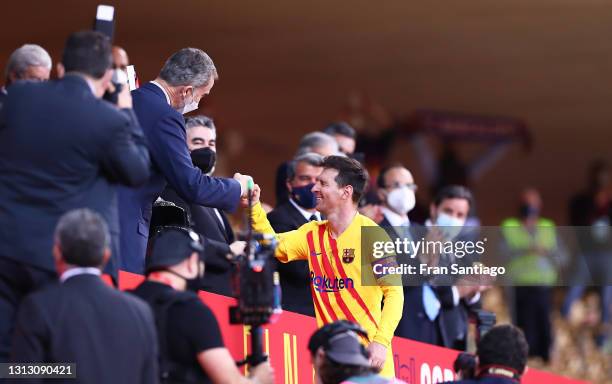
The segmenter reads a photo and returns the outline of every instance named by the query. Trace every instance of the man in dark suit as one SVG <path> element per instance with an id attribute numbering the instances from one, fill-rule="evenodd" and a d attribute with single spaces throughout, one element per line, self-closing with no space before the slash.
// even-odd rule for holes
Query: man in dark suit
<path id="1" fill-rule="evenodd" d="M 478 286 L 452 285 L 448 282 L 438 283 L 418 274 L 413 276 L 407 276 L 404 282 L 404 306 L 403 315 L 394 334 L 398 336 L 450 348 L 463 349 L 467 330 L 467 314 L 470 307 L 478 305 L 479 299 L 477 292 Z M 382 169 L 377 179 L 378 196 L 382 203 L 383 220 L 378 224 L 385 229 L 392 239 L 405 238 L 415 241 L 428 236 L 429 230 L 425 227 L 411 224 L 407 213 L 415 207 L 415 192 L 417 188 L 411 173 L 399 163 Z M 429 228 L 436 223 L 440 214 L 453 217 L 457 221 L 452 225 L 462 225 L 469 211 L 472 201 L 471 193 L 463 187 L 452 187 L 442 191 L 431 208 L 432 222 L 428 223 Z M 419 258 L 402 255 L 400 259 L 416 266 L 418 271 Z"/>
<path id="2" fill-rule="evenodd" d="M 267 215 L 269 221 L 276 233 L 288 232 L 299 228 L 308 221 L 321 220 L 320 213 L 315 209 L 316 199 L 312 191 L 317 178 L 322 171 L 323 157 L 316 153 L 307 153 L 296 157 L 290 162 L 287 169 L 287 175 L 286 186 L 289 191 L 288 201 L 279 205 Z M 282 291 L 282 307 L 287 310 L 311 316 L 315 316 L 310 288 L 311 282 L 308 261 L 303 260 L 290 263 L 277 263 Z"/>
<path id="3" fill-rule="evenodd" d="M 377 194 L 381 204 L 381 212 L 384 218 L 378 224 L 386 231 L 392 240 L 400 239 L 419 240 L 426 232 L 426 228 L 410 222 L 408 214 L 415 206 L 415 193 L 417 186 L 410 171 L 401 164 L 394 164 L 382 168 L 377 178 Z M 394 335 L 432 344 L 440 344 L 441 337 L 437 323 L 428 319 L 423 302 L 423 284 L 427 283 L 427 279 L 417 279 L 421 276 L 405 276 L 404 283 L 404 307 L 402 316 Z M 401 261 L 418 266 L 418 259 L 403 254 L 398 256 Z"/>
<path id="4" fill-rule="evenodd" d="M 49 286 L 27 297 L 19 307 L 11 355 L 11 361 L 22 363 L 76 363 L 76 379 L 65 380 L 76 383 L 158 383 L 157 340 L 153 315 L 148 305 L 140 299 L 113 289 L 100 279 L 101 268 L 110 256 L 108 229 L 101 216 L 88 209 L 79 209 L 69 212 L 60 218 L 56 231 L 53 253 L 61 283 Z M 20 380 L 19 382 L 37 383 L 44 380 Z"/>
<path id="5" fill-rule="evenodd" d="M 86 207 L 100 213 L 109 224 L 113 249 L 113 257 L 107 270 L 111 272 L 117 269 L 119 226 L 116 199 L 116 184 L 138 185 L 148 180 L 150 163 L 144 139 L 136 118 L 131 109 L 131 97 L 127 91 L 120 94 L 118 107 L 100 99 L 109 85 L 112 76 L 110 43 L 104 35 L 94 32 L 86 31 L 73 34 L 68 38 L 62 60 L 66 75 L 60 80 L 48 82 L 19 82 L 12 85 L 5 105 L 0 114 L 0 328 L 0 361 L 6 358 L 15 310 L 23 296 L 57 278 L 52 256 L 53 230 L 60 216 L 71 209 Z"/>
<path id="6" fill-rule="evenodd" d="M 446 275 L 436 276 L 430 280 L 431 286 L 436 295 L 437 305 L 433 299 L 429 301 L 424 293 L 422 302 L 430 320 L 437 324 L 441 338 L 437 344 L 449 348 L 465 350 L 467 337 L 469 312 L 480 308 L 480 292 L 487 287 L 477 285 Z M 436 195 L 430 206 L 430 219 L 427 223 L 429 239 L 443 241 L 450 241 L 462 236 L 461 231 L 468 217 L 471 208 L 474 204 L 474 199 L 470 190 L 463 186 L 451 185 L 441 189 Z M 438 259 L 437 266 L 448 266 L 452 263 L 457 263 L 463 265 L 471 265 L 471 255 L 467 255 L 459 259 L 453 254 L 442 253 Z"/>
<path id="7" fill-rule="evenodd" d="M 20 80 L 39 81 L 46 81 L 49 79 L 52 62 L 51 58 L 45 49 L 35 44 L 25 44 L 13 52 L 9 58 L 8 62 L 5 69 L 5 73 L 6 77 L 4 86 L 0 88 L 0 111 L 8 93 L 7 88 L 13 83 Z"/>
<path id="8" fill-rule="evenodd" d="M 169 187 L 161 194 L 163 199 L 172 202 L 185 209 L 188 214 L 192 228 L 205 239 L 206 274 L 203 289 L 207 291 L 227 296 L 233 296 L 231 280 L 232 264 L 228 258 L 243 253 L 247 242 L 241 241 L 236 241 L 231 225 L 225 213 L 221 210 L 196 204 L 187 204 L 177 193 L 174 189 Z M 187 144 L 193 164 L 201 170 L 203 174 L 210 176 L 214 173 L 217 152 L 216 148 L 217 136 L 216 129 L 213 120 L 203 115 L 187 117 L 185 123 Z"/>
<path id="9" fill-rule="evenodd" d="M 166 62 L 157 79 L 144 85 L 133 92 L 134 108 L 147 139 L 154 167 L 152 176 L 147 184 L 139 188 L 122 188 L 119 199 L 121 227 L 121 251 L 124 256 L 122 267 L 128 271 L 142 273 L 144 268 L 144 260 L 153 202 L 158 198 L 167 185 L 173 188 L 185 202 L 214 207 L 224 210 L 232 211 L 237 207 L 241 196 L 246 195 L 246 184 L 250 177 L 236 173 L 233 179 L 212 178 L 204 174 L 192 163 L 186 143 L 184 120 L 182 114 L 198 109 L 198 103 L 211 89 L 217 76 L 216 68 L 208 55 L 199 49 L 185 48 L 172 55 Z"/>

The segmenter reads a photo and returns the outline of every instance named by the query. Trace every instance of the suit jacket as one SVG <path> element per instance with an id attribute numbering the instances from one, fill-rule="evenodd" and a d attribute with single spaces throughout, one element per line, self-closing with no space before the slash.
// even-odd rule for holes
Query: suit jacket
<path id="1" fill-rule="evenodd" d="M 402 317 L 395 331 L 395 335 L 426 343 L 458 349 L 465 349 L 465 340 L 467 332 L 468 312 L 473 307 L 477 307 L 479 303 L 471 305 L 462 299 L 455 306 L 452 287 L 448 285 L 433 285 L 432 289 L 441 305 L 439 315 L 432 321 L 427 317 L 423 301 L 423 284 L 428 281 L 414 282 L 419 276 L 407 277 L 414 280 L 404 285 L 404 305 Z M 412 239 L 417 240 L 425 236 L 426 229 L 419 225 L 411 225 L 409 230 Z M 383 227 L 392 240 L 399 237 L 386 217 L 378 225 Z M 401 261 L 418 265 L 418 260 L 409 258 L 408 255 L 398 255 Z"/>
<path id="2" fill-rule="evenodd" d="M 107 221 L 113 242 L 113 257 L 108 268 L 116 269 L 118 262 L 119 222 L 117 208 L 117 184 L 139 185 L 149 178 L 150 162 L 143 135 L 136 118 L 131 110 L 120 110 L 106 101 L 95 98 L 87 82 L 78 75 L 67 75 L 63 79 L 46 82 L 18 82 L 12 85 L 0 114 L 0 229 L 0 257 L 5 257 L 50 271 L 55 271 L 51 250 L 55 226 L 61 215 L 74 208 L 89 208 L 101 214 Z"/>
<path id="3" fill-rule="evenodd" d="M 277 262 L 277 269 L 279 273 L 282 292 L 282 305 L 284 309 L 310 316 L 315 316 L 311 291 L 311 281 L 308 261 L 304 260 L 299 260 L 288 263 L 281 263 Z M 298 228 L 309 221 L 288 201 L 279 205 L 267 215 L 268 219 L 274 230 L 278 233 L 286 232 L 298 229 Z"/>
<path id="4" fill-rule="evenodd" d="M 163 199 L 172 202 L 185 209 L 189 217 L 190 222 L 194 230 L 202 236 L 205 240 L 205 250 L 204 250 L 206 262 L 204 285 L 203 289 L 207 291 L 227 296 L 233 296 L 231 280 L 232 264 L 226 256 L 230 251 L 229 245 L 235 241 L 235 236 L 228 219 L 223 211 L 219 211 L 223 224 L 221 222 L 215 212 L 214 208 L 207 207 L 195 204 L 187 204 L 172 188 L 168 188 L 161 194 Z"/>
<path id="5" fill-rule="evenodd" d="M 36 292 L 24 299 L 18 312 L 11 358 L 15 362 L 75 362 L 77 379 L 66 379 L 65 383 L 127 383 L 158 383 L 157 339 L 153 316 L 149 307 L 144 301 L 109 287 L 98 276 L 85 274 L 71 277 L 62 284 L 57 284 Z M 22 381 L 31 383 L 40 381 Z"/>
<path id="6" fill-rule="evenodd" d="M 235 180 L 209 177 L 205 175 L 196 167 L 192 163 L 186 143 L 186 135 L 183 116 L 169 105 L 162 90 L 151 82 L 132 92 L 134 108 L 148 142 L 153 166 L 152 175 L 146 184 L 138 188 L 121 188 L 119 195 L 121 233 L 121 251 L 124 256 L 122 267 L 130 272 L 143 273 L 146 247 L 148 236 L 152 205 L 168 184 L 187 202 L 214 207 L 231 211 L 237 207 L 241 192 L 240 184 Z"/>

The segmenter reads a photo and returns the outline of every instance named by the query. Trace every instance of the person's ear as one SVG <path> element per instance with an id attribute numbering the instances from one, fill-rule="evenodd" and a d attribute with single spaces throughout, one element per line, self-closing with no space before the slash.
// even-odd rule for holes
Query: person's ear
<path id="1" fill-rule="evenodd" d="M 61 248 L 58 242 L 54 243 L 53 250 L 52 250 L 54 262 L 57 273 L 59 277 L 64 272 L 66 268 L 66 264 L 63 258 Z"/>
<path id="2" fill-rule="evenodd" d="M 110 248 L 106 247 L 104 250 L 102 260 L 101 268 L 105 268 L 104 267 L 107 263 L 109 260 L 111 256 L 111 252 Z"/>
<path id="3" fill-rule="evenodd" d="M 103 90 L 103 94 L 111 85 L 111 81 L 113 76 L 114 71 L 111 67 L 105 71 L 105 72 L 100 81 Z"/>
<path id="4" fill-rule="evenodd" d="M 318 364 L 322 363 L 325 357 L 325 353 L 323 347 L 319 347 L 316 352 L 316 362 L 320 363 Z"/>
<path id="5" fill-rule="evenodd" d="M 286 184 L 287 190 L 290 192 L 292 192 L 292 187 L 289 179 L 287 179 Z"/>
<path id="6" fill-rule="evenodd" d="M 62 260 L 62 255 L 60 245 L 56 242 L 53 247 L 53 253 L 54 261 L 56 264 L 60 261 Z"/>
<path id="7" fill-rule="evenodd" d="M 190 277 L 197 277 L 198 271 L 199 262 L 200 262 L 198 253 L 197 252 L 193 252 L 189 258 L 187 269 L 188 272 Z"/>
<path id="8" fill-rule="evenodd" d="M 192 97 L 195 97 L 195 89 L 194 87 L 189 85 L 184 87 L 181 93 L 185 99 L 187 97 L 191 94 Z"/>
<path id="9" fill-rule="evenodd" d="M 351 185 L 348 185 L 344 187 L 343 198 L 350 200 L 352 199 L 353 191 L 354 193 L 353 188 Z"/>
<path id="10" fill-rule="evenodd" d="M 386 202 L 386 198 L 388 193 L 385 189 L 381 188 L 378 188 L 377 191 L 377 196 L 381 202 Z"/>
<path id="11" fill-rule="evenodd" d="M 19 76 L 17 75 L 15 71 L 10 71 L 7 76 L 10 82 L 10 83 L 14 83 L 15 81 L 19 80 Z"/>
<path id="12" fill-rule="evenodd" d="M 57 78 L 60 79 L 64 77 L 65 73 L 65 69 L 64 65 L 60 62 L 56 64 L 56 70 Z"/>
<path id="13" fill-rule="evenodd" d="M 437 211 L 436 207 L 434 203 L 431 203 L 430 206 L 429 211 L 430 209 L 430 215 L 429 215 L 432 222 L 435 221 L 437 215 Z"/>

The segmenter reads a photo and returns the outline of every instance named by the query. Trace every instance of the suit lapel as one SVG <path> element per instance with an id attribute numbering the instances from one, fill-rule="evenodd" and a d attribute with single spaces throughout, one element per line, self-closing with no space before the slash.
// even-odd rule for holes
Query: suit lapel
<path id="1" fill-rule="evenodd" d="M 208 207 L 204 207 L 205 213 L 209 216 L 209 220 L 215 223 L 219 231 L 223 236 L 226 241 L 228 241 L 228 237 L 226 232 L 221 222 L 218 217 L 214 211 L 214 208 Z"/>
<path id="2" fill-rule="evenodd" d="M 287 203 L 288 209 L 288 213 L 289 215 L 295 223 L 297 227 L 299 227 L 309 221 L 290 203 Z"/>
<path id="3" fill-rule="evenodd" d="M 219 211 L 221 217 L 223 221 L 223 225 L 225 226 L 225 230 L 224 233 L 226 237 L 227 242 L 232 244 L 235 240 L 234 234 L 231 225 L 228 220 L 227 217 L 223 211 Z"/>

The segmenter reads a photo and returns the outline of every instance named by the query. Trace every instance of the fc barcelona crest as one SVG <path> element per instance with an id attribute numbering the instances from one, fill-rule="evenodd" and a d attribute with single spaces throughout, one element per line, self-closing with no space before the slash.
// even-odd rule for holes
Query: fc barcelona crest
<path id="1" fill-rule="evenodd" d="M 355 249 L 353 248 L 345 248 L 343 251 L 342 259 L 343 263 L 347 263 L 346 264 L 353 262 L 353 261 L 355 257 Z"/>

